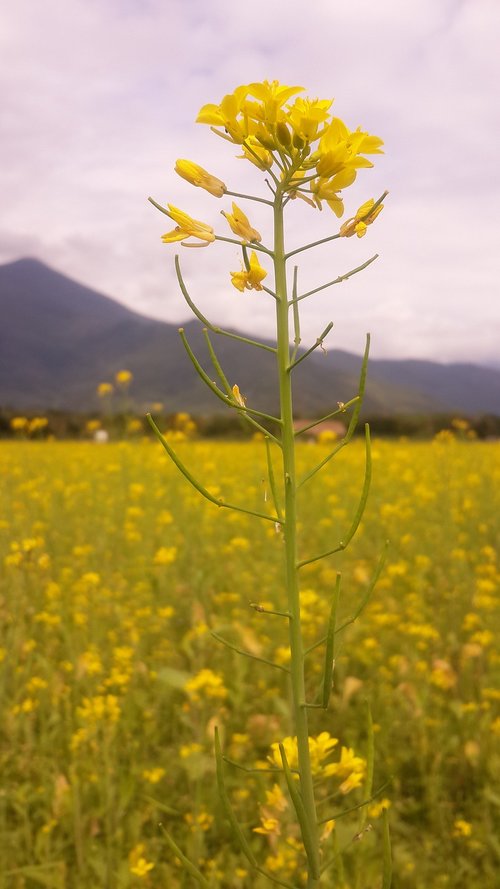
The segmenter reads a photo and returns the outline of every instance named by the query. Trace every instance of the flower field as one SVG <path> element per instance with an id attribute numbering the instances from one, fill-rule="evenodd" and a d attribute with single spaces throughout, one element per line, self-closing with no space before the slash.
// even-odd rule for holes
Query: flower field
<path id="1" fill-rule="evenodd" d="M 272 522 L 218 508 L 198 496 L 154 442 L 133 443 L 4 442 L 0 446 L 0 692 L 3 706 L 0 727 L 0 889 L 124 889 L 130 887 L 186 889 L 196 883 L 179 865 L 163 831 L 198 865 L 212 889 L 266 889 L 268 880 L 252 872 L 228 824 L 215 782 L 214 727 L 220 728 L 226 790 L 255 860 L 287 885 L 303 886 L 304 861 L 277 750 L 281 741 L 293 770 L 296 745 L 290 731 L 286 619 L 281 582 L 283 538 Z M 330 711 L 311 709 L 311 757 L 318 794 L 324 859 L 333 861 L 324 888 L 363 889 L 380 886 L 383 807 L 389 809 L 395 886 L 410 889 L 497 886 L 500 861 L 500 445 L 459 440 L 448 434 L 428 443 L 374 441 L 373 482 L 363 523 L 346 552 L 302 567 L 302 609 L 307 632 L 309 701 L 319 700 L 324 653 L 323 639 L 338 570 L 342 572 L 334 682 Z M 363 484 L 364 446 L 356 440 L 300 491 L 299 538 L 302 559 L 335 547 L 351 524 Z M 264 444 L 185 442 L 177 450 L 211 493 L 260 512 L 269 509 Z M 371 708 L 375 737 L 374 798 L 360 809 L 370 763 L 367 700 Z M 329 450 L 324 444 L 303 445 L 298 450 L 299 473 L 306 473 Z M 385 567 L 369 600 L 365 596 L 387 538 L 390 542 Z"/>

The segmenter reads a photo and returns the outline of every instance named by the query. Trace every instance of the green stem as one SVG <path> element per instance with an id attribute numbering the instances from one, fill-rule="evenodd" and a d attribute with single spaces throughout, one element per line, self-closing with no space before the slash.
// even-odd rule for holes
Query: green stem
<path id="1" fill-rule="evenodd" d="M 312 346 L 297 359 L 292 361 L 289 367 L 290 372 L 292 370 L 299 364 L 304 360 L 314 351 L 319 347 L 322 347 L 323 342 L 326 337 L 333 327 L 333 322 L 331 321 L 320 335 Z M 296 302 L 294 306 L 295 309 Z"/>
<path id="2" fill-rule="evenodd" d="M 276 353 L 276 348 L 265 343 L 259 342 L 223 329 L 213 324 L 205 317 L 192 300 L 190 296 L 182 276 L 179 258 L 177 254 L 174 259 L 176 274 L 181 292 L 187 304 L 193 313 L 208 329 L 217 334 L 225 336 L 272 353 Z"/>
<path id="3" fill-rule="evenodd" d="M 347 409 L 356 404 L 359 399 L 359 395 L 357 395 L 352 399 L 345 403 L 339 404 L 339 407 L 335 410 L 324 416 L 315 420 L 309 424 L 298 429 L 295 433 L 295 438 L 306 432 L 323 422 L 341 413 L 345 413 Z"/>
<path id="4" fill-rule="evenodd" d="M 365 269 L 378 258 L 379 254 L 376 254 L 357 267 L 339 276 L 335 279 L 325 284 L 311 290 L 293 299 L 292 302 L 295 303 L 300 301 L 329 287 L 347 280 L 354 275 Z"/>
<path id="5" fill-rule="evenodd" d="M 273 202 L 269 200 L 255 196 L 250 195 L 242 193 L 232 192 L 234 191 L 227 190 L 225 193 L 226 195 L 262 203 L 266 204 L 272 207 L 273 206 Z"/>
<path id="6" fill-rule="evenodd" d="M 308 826 L 306 837 L 301 825 L 304 844 L 308 849 L 309 873 L 308 888 L 315 889 L 319 884 L 316 873 L 311 873 L 310 859 L 319 860 L 319 846 L 313 781 L 309 749 L 308 715 L 305 703 L 304 655 L 301 622 L 300 597 L 297 563 L 296 493 L 295 442 L 294 438 L 291 375 L 288 370 L 290 362 L 289 306 L 287 296 L 286 267 L 282 202 L 283 194 L 282 187 L 277 187 L 274 211 L 274 262 L 276 295 L 278 367 L 282 432 L 283 481 L 285 503 L 284 511 L 285 581 L 288 596 L 291 683 L 294 726 L 297 739 L 298 761 L 300 777 L 300 795 L 303 806 L 303 817 Z"/>

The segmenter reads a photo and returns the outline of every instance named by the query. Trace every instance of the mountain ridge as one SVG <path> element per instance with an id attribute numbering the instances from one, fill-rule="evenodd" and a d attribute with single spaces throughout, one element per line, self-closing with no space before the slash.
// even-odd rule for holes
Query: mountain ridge
<path id="1" fill-rule="evenodd" d="M 22 410 L 66 409 L 95 410 L 100 406 L 95 392 L 100 381 L 111 381 L 118 370 L 125 367 L 135 375 L 131 393 L 138 410 L 157 400 L 163 402 L 167 411 L 187 410 L 192 413 L 217 413 L 225 410 L 196 375 L 180 340 L 177 325 L 149 318 L 47 266 L 39 260 L 27 258 L 0 266 L 0 405 Z M 418 359 L 370 359 L 364 414 L 429 413 L 500 414 L 500 370 L 465 361 L 446 364 Z M 296 368 L 295 406 L 297 415 L 305 416 L 334 409 L 337 401 L 348 401 L 357 391 L 361 357 L 335 347 L 326 354 L 316 352 Z M 248 401 L 266 412 L 276 410 L 278 396 L 274 382 L 274 355 L 215 335 L 217 352 L 231 384 L 237 382 Z M 185 334 L 208 374 L 213 375 L 201 324 L 195 319 L 184 324 Z"/>

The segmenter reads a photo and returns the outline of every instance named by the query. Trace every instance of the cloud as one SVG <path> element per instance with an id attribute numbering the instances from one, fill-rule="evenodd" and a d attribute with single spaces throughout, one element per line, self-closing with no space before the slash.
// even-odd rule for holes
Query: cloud
<path id="1" fill-rule="evenodd" d="M 301 280 L 312 288 L 379 252 L 382 257 L 364 273 L 304 303 L 303 339 L 311 341 L 332 316 L 338 347 L 361 350 L 365 328 L 373 331 L 375 354 L 492 360 L 499 350 L 494 332 L 499 330 L 497 235 L 499 110 L 496 95 L 500 64 L 496 44 L 500 14 L 496 0 L 427 0 L 333 3 L 316 0 L 309 16 L 294 14 L 286 0 L 257 0 L 244 12 L 228 0 L 182 2 L 178 0 L 49 0 L 35 8 L 29 0 L 19 0 L 3 12 L 4 27 L 0 42 L 0 69 L 6 100 L 1 111 L 2 159 L 0 170 L 4 233 L 0 232 L 0 260 L 7 261 L 30 253 L 136 309 L 177 322 L 186 317 L 171 265 L 173 251 L 158 240 L 171 224 L 147 203 L 147 195 L 176 204 L 225 230 L 219 211 L 224 205 L 176 177 L 172 170 L 176 157 L 191 157 L 230 183 L 262 193 L 262 176 L 250 165 L 233 157 L 238 152 L 193 121 L 203 103 L 218 100 L 240 82 L 276 77 L 287 83 L 302 83 L 312 95 L 335 98 L 335 111 L 351 126 L 359 125 L 384 137 L 388 152 L 346 192 L 346 204 L 353 210 L 367 197 L 391 189 L 386 209 L 363 241 L 355 239 L 301 258 Z M 214 320 L 268 334 L 273 315 L 259 294 L 238 295 L 230 288 L 228 271 L 239 268 L 238 250 L 231 248 L 183 252 L 183 264 L 194 293 Z M 324 235 L 336 221 L 330 214 L 292 206 L 289 243 Z M 264 231 L 270 227 L 261 208 L 250 211 L 252 222 Z"/>

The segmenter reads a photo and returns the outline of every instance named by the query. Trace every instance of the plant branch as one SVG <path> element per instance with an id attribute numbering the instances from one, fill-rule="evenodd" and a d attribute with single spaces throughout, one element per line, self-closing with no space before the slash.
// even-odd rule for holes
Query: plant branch
<path id="1" fill-rule="evenodd" d="M 231 403 L 226 406 L 235 408 L 233 390 L 223 371 L 212 344 L 209 335 L 208 331 L 205 327 L 203 331 L 212 363 L 217 374 L 222 384 Z M 272 438 L 279 446 L 279 440 L 263 426 L 259 423 L 245 410 L 241 412 L 242 418 L 268 438 Z"/>
<path id="2" fill-rule="evenodd" d="M 255 409 L 249 408 L 236 402 L 231 389 L 231 397 L 224 394 L 210 378 L 204 370 L 194 354 L 188 342 L 183 328 L 179 328 L 179 333 L 184 346 L 189 357 L 196 371 L 203 381 L 212 392 L 229 407 L 243 413 L 247 412 L 263 418 L 275 423 L 280 423 L 279 418 L 273 416 Z M 266 434 L 270 434 L 263 427 L 259 427 Z"/>
<path id="3" fill-rule="evenodd" d="M 328 709 L 329 702 L 333 681 L 333 676 L 335 661 L 335 637 L 337 613 L 340 595 L 341 578 L 341 574 L 337 573 L 336 581 L 333 596 L 328 625 L 326 640 L 322 696 L 322 701 L 321 705 L 324 710 Z"/>
<path id="4" fill-rule="evenodd" d="M 366 379 L 370 341 L 370 334 L 367 334 L 365 350 L 360 374 L 357 401 L 345 436 L 326 458 L 322 461 L 299 481 L 298 486 L 299 488 L 312 478 L 320 470 L 344 447 L 350 442 L 356 428 L 364 397 L 366 383 Z"/>
<path id="5" fill-rule="evenodd" d="M 220 508 L 225 508 L 240 512 L 270 521 L 276 524 L 282 524 L 281 520 L 276 516 L 272 516 L 225 502 L 213 496 L 190 472 L 180 459 L 156 425 L 150 413 L 147 413 L 146 417 L 155 434 L 171 459 L 182 474 L 203 497 L 213 503 Z"/>
<path id="6" fill-rule="evenodd" d="M 302 839 L 308 862 L 311 875 L 314 880 L 318 880 L 320 876 L 320 869 L 318 848 L 312 828 L 312 825 L 306 811 L 303 800 L 295 781 L 287 760 L 285 749 L 282 743 L 279 743 L 279 749 L 282 761 L 285 778 L 292 803 L 294 807 L 301 830 Z"/>
<path id="7" fill-rule="evenodd" d="M 322 559 L 341 551 L 345 550 L 357 531 L 363 515 L 367 500 L 371 481 L 371 471 L 372 467 L 371 452 L 371 444 L 369 428 L 368 424 L 365 424 L 365 438 L 366 456 L 364 481 L 360 501 L 351 526 L 345 538 L 339 542 L 338 546 L 330 550 L 316 556 L 303 560 L 297 564 L 300 569 L 306 565 Z"/>
<path id="8" fill-rule="evenodd" d="M 223 769 L 223 759 L 219 736 L 218 728 L 215 726 L 215 748 L 216 770 L 217 784 L 224 812 L 228 821 L 241 849 L 253 867 L 258 867 L 257 861 L 235 815 L 226 790 Z"/>
<path id="9" fill-rule="evenodd" d="M 332 320 L 320 335 L 312 346 L 297 359 L 292 361 L 288 369 L 289 373 L 292 370 L 304 360 L 313 352 L 319 347 L 322 347 L 324 340 L 333 327 L 334 325 Z"/>
<path id="10" fill-rule="evenodd" d="M 301 428 L 295 432 L 295 437 L 297 437 L 329 419 L 342 413 L 345 413 L 348 408 L 355 404 L 360 399 L 358 394 L 354 398 L 338 407 L 337 409 L 322 417 Z"/>
<path id="11" fill-rule="evenodd" d="M 346 273 L 327 283 L 311 290 L 297 297 L 294 302 L 298 302 L 329 287 L 347 280 L 354 275 L 368 267 L 372 263 L 380 256 L 376 254 L 362 264 Z"/>
<path id="12" fill-rule="evenodd" d="M 298 304 L 296 299 L 297 293 L 297 283 L 298 267 L 294 265 L 292 292 L 292 298 L 291 302 L 293 306 L 294 336 L 294 347 L 291 358 L 291 366 L 293 366 L 301 342 L 300 325 L 300 316 Z"/>
<path id="13" fill-rule="evenodd" d="M 337 634 L 356 621 L 363 611 L 366 606 L 377 583 L 385 563 L 389 544 L 387 539 L 385 544 L 375 570 L 362 598 L 358 607 L 353 615 L 342 624 L 336 628 L 335 633 Z M 305 655 L 309 654 L 327 641 L 327 636 L 323 636 L 313 644 L 305 651 Z"/>
<path id="14" fill-rule="evenodd" d="M 183 279 L 180 267 L 179 256 L 175 255 L 174 261 L 177 278 L 181 292 L 186 302 L 193 313 L 207 328 L 216 334 L 226 336 L 233 339 L 264 350 L 276 354 L 277 350 L 275 347 L 259 342 L 223 329 L 211 323 L 201 312 L 190 297 Z"/>
<path id="15" fill-rule="evenodd" d="M 266 434 L 265 440 L 267 464 L 268 478 L 272 496 L 275 509 L 279 518 L 282 519 L 282 510 L 279 501 L 274 472 L 270 444 L 270 438 L 269 434 Z M 279 443 L 281 448 L 281 444 Z"/>
<path id="16" fill-rule="evenodd" d="M 267 199 L 259 198 L 261 197 L 251 196 L 246 194 L 233 192 L 234 191 L 227 190 L 225 193 L 226 195 L 249 200 L 266 204 L 272 207 L 273 206 L 273 202 Z"/>
<path id="17" fill-rule="evenodd" d="M 214 631 L 211 632 L 212 637 L 225 646 L 239 654 L 278 669 L 284 672 L 288 673 L 290 672 L 289 668 L 279 664 L 277 664 L 265 658 L 255 655 L 252 653 L 238 647 L 222 637 Z"/>
<path id="18" fill-rule="evenodd" d="M 332 814 L 318 821 L 319 826 L 329 821 L 341 818 L 367 805 L 380 796 L 381 793 L 388 787 L 391 782 L 387 781 L 376 790 L 370 797 L 365 799 L 361 802 L 348 808 Z M 320 801 L 324 803 L 338 796 L 338 792 L 329 796 Z"/>
<path id="19" fill-rule="evenodd" d="M 185 870 L 205 889 L 210 889 L 210 885 L 204 876 L 198 869 L 186 856 L 170 835 L 165 829 L 161 823 L 159 826 L 170 849 L 180 861 Z"/>

